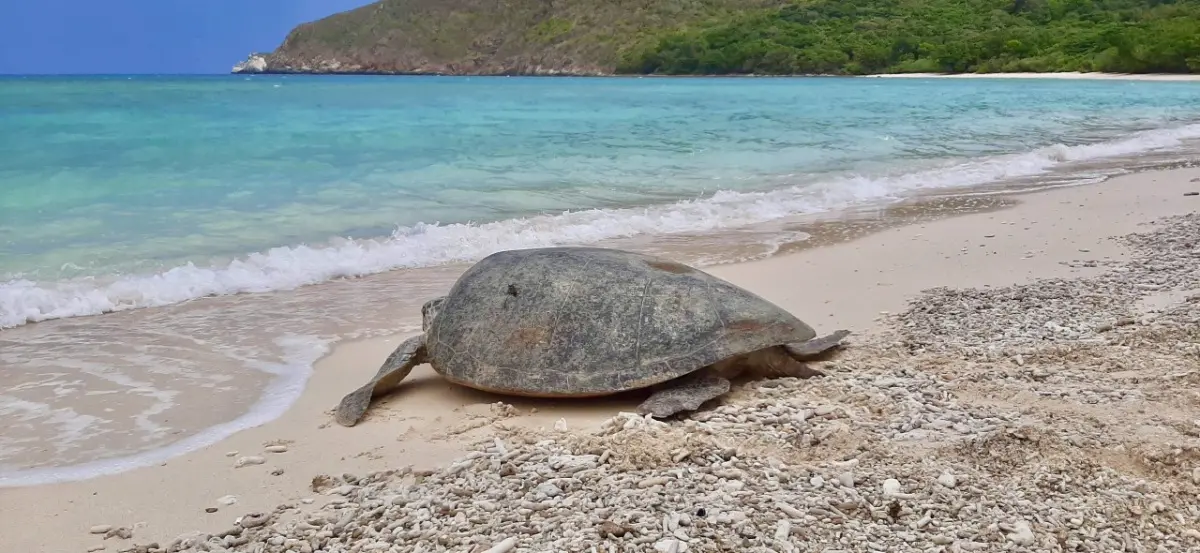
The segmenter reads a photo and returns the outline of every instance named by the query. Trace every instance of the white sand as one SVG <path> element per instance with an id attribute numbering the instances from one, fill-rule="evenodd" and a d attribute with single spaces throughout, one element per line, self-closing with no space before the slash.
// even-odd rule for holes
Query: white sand
<path id="1" fill-rule="evenodd" d="M 1135 74 L 1088 72 L 1059 72 L 1047 73 L 1016 72 L 1012 73 L 958 73 L 954 74 L 934 73 L 914 73 L 869 75 L 866 77 L 881 78 L 964 78 L 968 79 L 977 78 L 1008 79 L 1079 79 L 1112 80 L 1163 81 L 1200 81 L 1200 75 L 1188 74 Z"/>
<path id="2" fill-rule="evenodd" d="M 313 475 L 365 472 L 410 464 L 432 468 L 460 453 L 464 437 L 487 435 L 487 426 L 452 436 L 451 431 L 489 422 L 490 402 L 505 400 L 523 411 L 536 406 L 539 413 L 508 419 L 507 423 L 546 427 L 562 416 L 573 429 L 588 429 L 620 410 L 632 410 L 638 398 L 580 402 L 520 401 L 470 391 L 441 382 L 426 366 L 417 369 L 399 392 L 376 404 L 358 427 L 344 428 L 331 422 L 329 411 L 345 393 L 364 383 L 403 336 L 341 345 L 318 365 L 307 391 L 282 419 L 242 432 L 221 443 L 157 466 L 80 482 L 0 490 L 0 548 L 1 552 L 82 551 L 101 544 L 116 552 L 131 542 L 88 534 L 92 525 L 133 526 L 137 543 L 166 542 L 190 530 L 217 531 L 228 527 L 236 516 L 313 495 L 307 490 Z M 788 308 L 822 332 L 845 326 L 858 333 L 871 332 L 880 311 L 899 312 L 918 291 L 935 286 L 978 287 L 1012 284 L 1042 277 L 1071 275 L 1099 269 L 1072 269 L 1059 262 L 1120 256 L 1123 251 L 1106 237 L 1134 232 L 1142 222 L 1200 209 L 1200 197 L 1184 197 L 1185 192 L 1200 191 L 1200 169 L 1131 174 L 1099 185 L 1051 190 L 1021 196 L 1022 204 L 1002 211 L 962 216 L 887 230 L 854 241 L 750 263 L 712 268 L 712 272 Z M 234 469 L 235 460 L 242 455 L 262 455 L 267 463 Z M 264 445 L 278 441 L 288 444 L 286 453 L 264 453 Z M 238 496 L 236 505 L 224 506 L 215 501 L 226 494 Z"/>

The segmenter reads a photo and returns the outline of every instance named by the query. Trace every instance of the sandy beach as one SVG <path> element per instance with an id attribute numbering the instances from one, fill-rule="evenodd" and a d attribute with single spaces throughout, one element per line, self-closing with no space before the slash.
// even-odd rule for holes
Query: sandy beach
<path id="1" fill-rule="evenodd" d="M 873 78 L 944 78 L 1035 79 L 1078 79 L 1111 80 L 1164 81 L 1200 81 L 1200 75 L 1188 74 L 1139 74 L 1117 73 L 1087 72 L 1049 72 L 1045 73 L 1023 72 L 1011 72 L 1009 73 L 963 73 L 953 74 L 931 73 L 903 73 L 868 75 Z"/>
<path id="2" fill-rule="evenodd" d="M 845 351 L 825 365 L 829 377 L 764 386 L 750 383 L 695 417 L 660 425 L 615 415 L 633 410 L 644 395 L 585 401 L 529 401 L 475 392 L 445 383 L 423 365 L 353 429 L 335 425 L 329 413 L 342 396 L 365 382 L 406 335 L 340 344 L 319 363 L 302 397 L 283 417 L 160 465 L 84 481 L 0 490 L 0 550 L 28 552 L 158 551 L 188 532 L 231 533 L 212 542 L 234 551 L 310 551 L 323 536 L 328 551 L 482 551 L 515 537 L 515 551 L 575 550 L 571 543 L 605 544 L 601 550 L 688 550 L 807 551 L 816 547 L 861 549 L 860 539 L 892 551 L 1063 550 L 1076 543 L 1093 552 L 1124 543 L 1139 551 L 1200 551 L 1200 460 L 1200 396 L 1195 391 L 1198 350 L 1179 333 L 1180 317 L 1196 315 L 1200 270 L 1195 234 L 1168 234 L 1129 244 L 1111 238 L 1154 230 L 1164 218 L 1191 214 L 1189 230 L 1200 228 L 1200 169 L 1174 169 L 1125 175 L 1100 184 L 1022 194 L 1014 207 L 889 228 L 848 241 L 708 270 L 785 307 L 823 333 L 842 327 L 854 332 Z M 582 462 L 570 478 L 512 487 L 470 479 L 508 465 L 517 480 Z M 383 535 L 364 521 L 354 536 L 340 532 L 363 516 L 388 524 L 391 508 L 419 521 Z M 560 517 L 519 536 L 503 525 L 520 506 L 520 517 Z M 622 514 L 621 489 L 659 498 L 642 505 L 643 516 Z M 1109 302 L 1075 292 L 1077 285 L 1100 296 L 1122 293 Z M 759 505 L 747 503 L 749 491 L 775 498 Z M 607 504 L 587 497 L 614 486 Z M 779 513 L 783 489 L 798 501 Z M 410 466 L 421 473 L 366 475 Z M 474 455 L 448 472 L 444 468 L 472 450 Z M 934 422 L 921 416 L 941 412 L 954 415 Z"/>

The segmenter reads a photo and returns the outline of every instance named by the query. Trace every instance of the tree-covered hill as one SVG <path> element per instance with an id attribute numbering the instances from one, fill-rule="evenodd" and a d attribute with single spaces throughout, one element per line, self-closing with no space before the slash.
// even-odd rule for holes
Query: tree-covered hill
<path id="1" fill-rule="evenodd" d="M 790 4 L 779 8 L 745 13 L 728 21 L 709 23 L 671 32 L 625 52 L 618 70 L 639 73 L 700 74 L 757 73 L 761 74 L 812 73 L 853 74 L 899 72 L 1011 72 L 1092 71 L 1143 73 L 1152 72 L 1177 73 L 1200 72 L 1200 1 L 1108 0 L 814 0 Z"/>
<path id="2" fill-rule="evenodd" d="M 255 70 L 274 72 L 310 72 L 490 74 L 855 74 L 901 72 L 1008 72 L 1019 71 L 1200 72 L 1200 0 L 617 0 L 382 0 L 377 3 L 297 27 L 275 52 L 265 55 Z"/>

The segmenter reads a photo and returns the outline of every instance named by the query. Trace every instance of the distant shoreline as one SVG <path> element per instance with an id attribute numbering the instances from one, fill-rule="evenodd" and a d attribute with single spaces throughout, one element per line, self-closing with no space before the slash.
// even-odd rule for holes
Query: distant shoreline
<path id="1" fill-rule="evenodd" d="M 866 78 L 909 79 L 935 78 L 940 79 L 1024 79 L 1061 80 L 1114 80 L 1149 81 L 1200 82 L 1200 74 L 1128 73 L 1081 72 L 1058 72 L 1036 73 L 1027 72 L 997 73 L 899 73 L 856 75 L 818 74 L 715 74 L 693 75 L 591 73 L 455 73 L 430 72 L 310 71 L 270 70 L 259 72 L 230 72 L 234 75 L 302 75 L 325 76 L 405 76 L 478 77 L 519 77 L 558 78 L 565 77 L 686 79 L 707 78 Z"/>
<path id="2" fill-rule="evenodd" d="M 1200 81 L 1200 74 L 1165 74 L 1157 73 L 1137 74 L 1090 72 L 1062 72 L 1042 73 L 1015 72 L 1011 73 L 904 73 L 869 75 L 862 77 L 883 78 L 967 78 L 1040 79 L 1089 80 L 1127 80 L 1150 81 Z"/>

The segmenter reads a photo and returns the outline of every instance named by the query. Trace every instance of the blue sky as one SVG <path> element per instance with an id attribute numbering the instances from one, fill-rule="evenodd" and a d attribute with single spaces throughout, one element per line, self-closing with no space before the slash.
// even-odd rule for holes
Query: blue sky
<path id="1" fill-rule="evenodd" d="M 232 66 L 252 51 L 274 50 L 294 25 L 370 3 L 370 0 L 0 0 L 0 74 L 63 73 L 227 73 Z"/>

